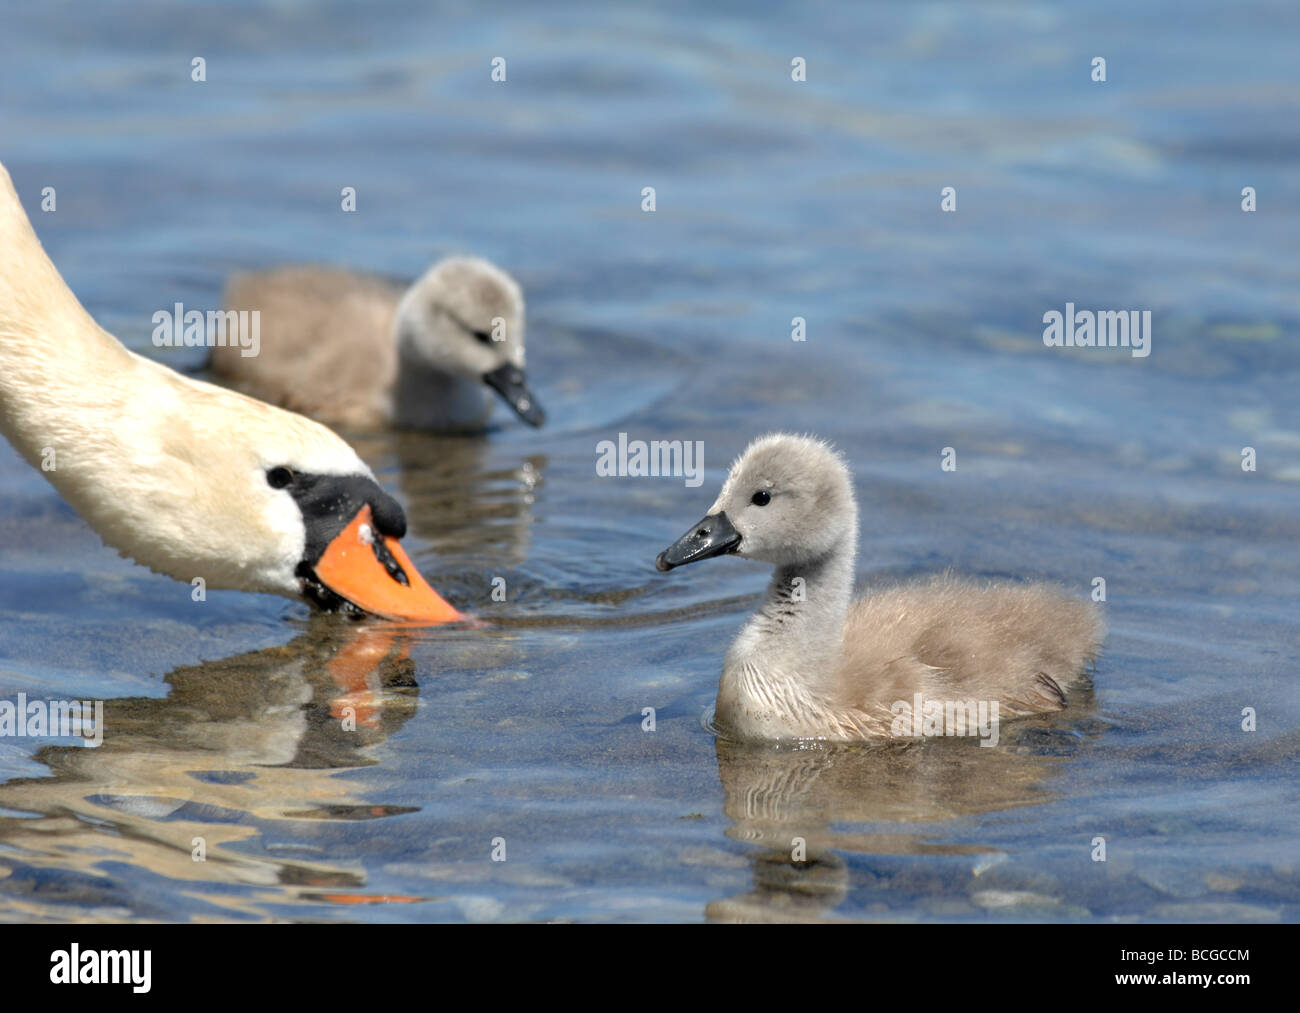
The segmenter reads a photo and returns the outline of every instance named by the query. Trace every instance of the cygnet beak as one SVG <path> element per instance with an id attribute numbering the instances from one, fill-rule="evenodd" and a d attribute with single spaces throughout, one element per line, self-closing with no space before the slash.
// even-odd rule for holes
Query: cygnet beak
<path id="1" fill-rule="evenodd" d="M 528 387 L 524 371 L 510 362 L 482 375 L 483 382 L 494 389 L 525 423 L 539 428 L 545 421 L 545 413 Z"/>
<path id="2" fill-rule="evenodd" d="M 742 537 L 733 526 L 724 511 L 704 518 L 683 535 L 668 548 L 659 554 L 656 560 L 657 569 L 665 572 L 675 567 L 712 557 L 735 552 L 741 543 Z"/>

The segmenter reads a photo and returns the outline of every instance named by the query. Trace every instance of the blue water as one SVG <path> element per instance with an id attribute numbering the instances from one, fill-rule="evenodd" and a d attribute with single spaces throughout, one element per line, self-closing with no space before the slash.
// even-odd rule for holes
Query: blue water
<path id="1" fill-rule="evenodd" d="M 579 5 L 224 3 L 6 6 L 0 38 L 0 150 L 49 253 L 91 313 L 127 344 L 189 372 L 202 367 L 194 351 L 150 347 L 155 309 L 215 306 L 232 269 L 319 260 L 410 278 L 443 253 L 473 251 L 512 271 L 528 294 L 529 367 L 552 424 L 532 432 L 501 414 L 487 439 L 356 436 L 358 449 L 409 510 L 411 553 L 439 590 L 485 619 L 483 627 L 396 635 L 260 596 L 213 592 L 205 603 L 106 550 L 34 470 L 0 446 L 0 697 L 105 699 L 107 731 L 101 748 L 0 737 L 0 919 L 636 920 L 766 919 L 1295 921 L 1300 915 L 1300 807 L 1297 799 L 1300 554 L 1300 278 L 1296 266 L 1300 9 L 1284 4 L 738 4 L 595 10 Z M 777 428 L 834 439 L 853 465 L 862 512 L 860 585 L 943 570 L 1052 580 L 1084 595 L 1104 576 L 1110 634 L 1090 694 L 1058 718 L 1021 724 L 992 751 L 964 742 L 798 752 L 717 742 L 704 723 L 726 646 L 765 582 L 759 567 L 728 559 L 660 576 L 653 556 L 708 507 L 732 457 L 755 435 Z M 1152 311 L 1152 353 L 1044 347 L 1042 316 L 1066 306 Z M 618 436 L 704 441 L 705 480 L 596 477 L 596 443 Z M 360 704 L 360 729 L 339 731 L 339 700 Z M 939 212 L 942 187 L 957 188 L 957 213 Z M 44 186 L 56 187 L 57 212 L 38 210 Z M 1090 81 L 1092 57 L 1107 59 L 1107 82 Z M 339 210 L 344 186 L 357 188 L 357 212 Z M 939 470 L 941 448 L 957 450 L 957 472 Z M 495 56 L 507 59 L 507 82 L 489 80 Z M 1258 211 L 1240 210 L 1244 186 L 1256 188 Z M 807 319 L 807 341 L 790 340 L 793 317 Z M 811 860 L 790 863 L 795 836 Z"/>

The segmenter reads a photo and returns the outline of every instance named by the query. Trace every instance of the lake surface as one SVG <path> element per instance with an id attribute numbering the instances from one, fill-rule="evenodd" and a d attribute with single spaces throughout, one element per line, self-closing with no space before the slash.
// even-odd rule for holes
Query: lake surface
<path id="1" fill-rule="evenodd" d="M 408 551 L 443 595 L 481 618 L 480 626 L 408 632 L 321 615 L 284 599 L 222 592 L 192 603 L 189 589 L 116 557 L 8 447 L 0 447 L 0 698 L 103 699 L 107 732 L 99 749 L 54 739 L 0 738 L 0 918 L 11 920 L 663 921 L 804 919 L 1294 921 L 1300 918 L 1300 623 L 1300 274 L 1296 267 L 1300 9 L 1284 5 L 751 4 L 592 13 L 582 5 L 392 5 L 227 3 L 7 8 L 0 59 L 0 149 L 51 256 L 95 318 L 129 345 L 190 372 L 203 366 L 196 350 L 153 350 L 151 314 L 174 304 L 213 309 L 232 269 L 319 260 L 410 278 L 443 253 L 473 251 L 510 269 L 528 293 L 530 369 L 551 424 L 533 432 L 499 409 L 484 439 L 355 434 L 352 442 L 409 511 Z M 1082 596 L 1104 577 L 1109 635 L 1090 693 L 1060 716 L 1006 725 L 998 749 L 956 740 L 848 748 L 739 747 L 706 725 L 725 648 L 766 584 L 764 568 L 730 558 L 659 575 L 654 555 L 706 511 L 731 460 L 753 436 L 778 428 L 834 439 L 853 465 L 862 512 L 860 586 L 943 571 L 1051 580 Z M 1152 353 L 1044 347 L 1043 314 L 1078 308 L 1152 311 Z M 704 480 L 596 476 L 598 443 L 628 438 L 703 441 Z M 939 211 L 944 186 L 957 188 L 957 213 Z M 39 212 L 44 186 L 57 188 L 57 212 Z M 344 186 L 357 188 L 357 212 L 339 210 Z M 1107 58 L 1107 82 L 1089 80 L 1097 55 Z M 507 59 L 507 81 L 489 80 L 495 56 Z"/>

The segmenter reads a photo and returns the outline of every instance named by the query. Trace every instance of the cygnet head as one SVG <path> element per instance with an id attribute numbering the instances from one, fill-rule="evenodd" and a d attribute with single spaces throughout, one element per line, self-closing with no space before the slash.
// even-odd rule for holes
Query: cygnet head
<path id="1" fill-rule="evenodd" d="M 520 287 L 508 274 L 483 259 L 456 256 L 436 263 L 405 293 L 398 306 L 396 322 L 398 343 L 404 352 L 435 372 L 486 384 L 496 391 L 522 420 L 536 427 L 543 424 L 546 416 L 528 387 L 525 374 L 524 323 L 524 299 Z"/>
<path id="2" fill-rule="evenodd" d="M 773 434 L 756 439 L 735 461 L 719 495 L 706 516 L 657 557 L 656 564 L 661 571 L 718 555 L 733 554 L 782 566 L 803 565 L 856 543 L 857 512 L 851 477 L 839 454 L 824 441 L 804 436 Z"/>

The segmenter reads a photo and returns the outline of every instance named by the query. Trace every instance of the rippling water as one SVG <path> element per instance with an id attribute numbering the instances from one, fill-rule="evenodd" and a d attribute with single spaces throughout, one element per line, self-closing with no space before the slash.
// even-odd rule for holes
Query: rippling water
<path id="1" fill-rule="evenodd" d="M 658 13 L 519 6 L 309 4 L 11 8 L 0 47 L 0 148 L 50 254 L 93 315 L 131 346 L 196 371 L 200 358 L 150 348 L 151 314 L 163 306 L 213 307 L 231 269 L 317 259 L 411 277 L 444 252 L 476 251 L 514 272 L 529 295 L 530 367 L 553 422 L 536 433 L 505 417 L 487 439 L 353 435 L 360 452 L 409 510 L 412 554 L 438 588 L 484 620 L 479 627 L 409 633 L 322 616 L 277 599 L 216 592 L 205 602 L 107 551 L 34 471 L 0 446 L 0 698 L 104 698 L 107 732 L 98 750 L 59 740 L 0 738 L 0 918 L 33 919 L 583 920 L 830 919 L 1296 920 L 1300 912 L 1297 661 L 1300 656 L 1300 381 L 1295 9 L 1284 6 L 962 4 L 661 6 Z M 731 559 L 660 576 L 653 556 L 709 505 L 729 462 L 753 435 L 779 427 L 833 437 L 853 463 L 862 510 L 861 584 L 952 569 L 1054 580 L 1083 594 L 1103 575 L 1111 633 L 1090 696 L 1059 717 L 1016 724 L 997 750 L 957 741 L 838 749 L 743 748 L 714 738 L 705 723 L 725 647 L 765 583 L 761 568 Z M 1152 310 L 1153 354 L 1044 348 L 1041 318 L 1070 300 L 1081 308 Z M 618 436 L 704 441 L 705 480 L 595 477 L 596 444 Z M 957 187 L 958 214 L 938 213 L 940 188 Z M 357 187 L 357 214 L 338 211 L 340 187 Z M 58 213 L 36 210 L 45 185 L 57 187 Z M 507 58 L 507 83 L 489 82 L 491 57 Z M 1088 80 L 1095 55 L 1108 59 L 1107 83 Z M 1242 187 L 1256 187 L 1259 211 L 1240 211 Z M 807 318 L 808 341 L 790 341 L 792 317 Z M 640 211 L 642 187 L 657 188 L 657 212 Z M 809 862 L 790 863 L 793 837 L 806 840 Z M 808 81 L 790 81 L 792 57 L 807 59 Z M 958 471 L 939 470 L 944 446 L 957 449 Z M 207 82 L 190 81 L 192 57 L 207 60 Z M 340 731 L 345 706 L 358 712 L 357 732 Z"/>

